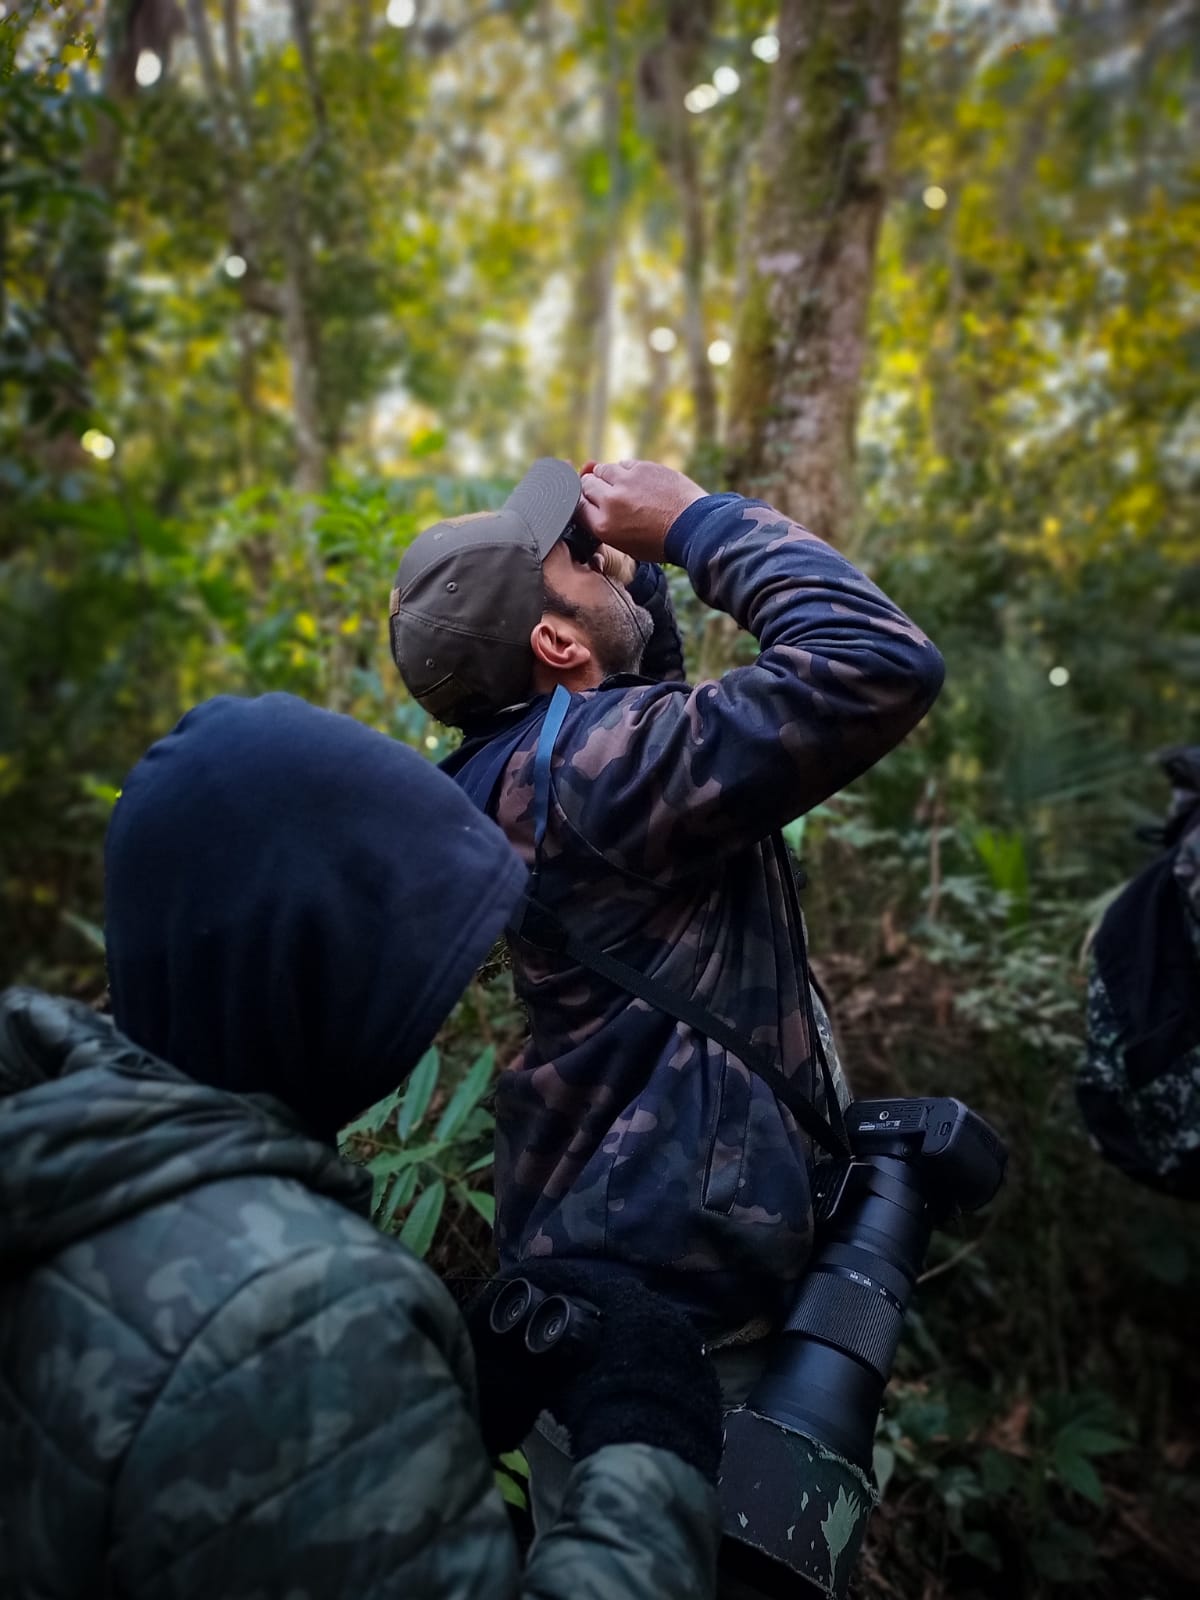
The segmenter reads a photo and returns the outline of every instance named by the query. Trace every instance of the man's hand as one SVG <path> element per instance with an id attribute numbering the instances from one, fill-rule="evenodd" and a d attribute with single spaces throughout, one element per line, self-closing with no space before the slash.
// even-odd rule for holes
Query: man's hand
<path id="1" fill-rule="evenodd" d="M 581 518 L 596 538 L 638 560 L 661 562 L 666 535 L 681 512 L 707 492 L 680 472 L 654 462 L 625 460 L 615 463 L 586 463 L 582 477 Z"/>

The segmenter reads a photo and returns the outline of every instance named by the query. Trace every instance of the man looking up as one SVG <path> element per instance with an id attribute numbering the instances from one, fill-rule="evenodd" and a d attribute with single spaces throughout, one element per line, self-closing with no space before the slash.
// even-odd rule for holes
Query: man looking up
<path id="1" fill-rule="evenodd" d="M 711 1342 L 750 1337 L 777 1322 L 810 1254 L 812 1227 L 807 1106 L 838 1116 L 821 1063 L 823 1022 L 808 974 L 798 909 L 777 830 L 856 778 L 896 745 L 927 711 L 942 684 L 942 658 L 915 624 L 843 556 L 762 502 L 706 492 L 678 471 L 644 461 L 589 465 L 581 480 L 564 462 L 537 462 L 500 511 L 440 524 L 420 535 L 402 560 L 391 601 L 392 650 L 410 691 L 434 715 L 468 734 L 446 768 L 497 821 L 535 874 L 536 895 L 566 933 L 555 947 L 526 922 L 512 942 L 516 990 L 529 1011 L 530 1040 L 497 1088 L 497 1240 L 504 1267 L 547 1256 L 584 1260 L 595 1274 L 629 1267 L 692 1313 Z M 660 566 L 664 559 L 684 567 L 698 596 L 755 635 L 758 661 L 689 688 Z M 654 987 L 649 1000 L 614 971 Z"/>

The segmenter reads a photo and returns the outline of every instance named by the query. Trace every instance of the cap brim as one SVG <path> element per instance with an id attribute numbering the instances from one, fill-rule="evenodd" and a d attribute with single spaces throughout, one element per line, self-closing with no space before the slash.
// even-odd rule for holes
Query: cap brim
<path id="1" fill-rule="evenodd" d="M 542 458 L 535 462 L 505 502 L 505 508 L 514 511 L 531 530 L 540 558 L 544 560 L 563 533 L 574 515 L 580 498 L 581 490 L 579 475 L 569 463 L 555 458 Z"/>

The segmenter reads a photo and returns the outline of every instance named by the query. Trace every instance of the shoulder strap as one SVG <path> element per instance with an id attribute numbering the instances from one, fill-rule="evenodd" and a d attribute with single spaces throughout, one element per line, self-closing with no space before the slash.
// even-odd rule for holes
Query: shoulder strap
<path id="1" fill-rule="evenodd" d="M 573 937 L 555 914 L 537 898 L 541 864 L 540 855 L 549 817 L 551 762 L 555 743 L 570 702 L 570 695 L 561 685 L 556 688 L 539 737 L 534 766 L 535 859 L 530 888 L 513 919 L 512 930 L 523 939 L 544 950 L 564 956 L 716 1042 L 766 1082 L 811 1139 L 839 1160 L 850 1154 L 840 1107 L 812 1011 L 802 944 L 800 954 L 810 1035 L 822 1066 L 828 1103 L 839 1121 L 836 1130 L 769 1057 L 738 1030 L 701 1003 L 673 989 L 606 952 Z M 780 865 L 790 892 L 789 909 L 796 896 L 790 863 L 785 856 Z M 793 941 L 802 935 L 798 914 L 789 923 Z"/>
<path id="2" fill-rule="evenodd" d="M 535 857 L 534 878 L 540 870 L 540 852 L 549 820 L 551 765 L 554 746 L 570 703 L 570 694 L 560 683 L 555 689 L 541 728 L 534 763 L 534 806 L 535 828 L 534 839 Z"/>
<path id="3" fill-rule="evenodd" d="M 791 860 L 783 837 L 777 833 L 770 837 L 779 873 L 783 881 L 790 940 L 803 987 L 809 1033 L 821 1069 L 830 1124 L 842 1144 L 844 1154 L 850 1147 L 842 1110 L 816 1019 L 812 998 L 813 980 L 808 964 L 803 919 Z"/>

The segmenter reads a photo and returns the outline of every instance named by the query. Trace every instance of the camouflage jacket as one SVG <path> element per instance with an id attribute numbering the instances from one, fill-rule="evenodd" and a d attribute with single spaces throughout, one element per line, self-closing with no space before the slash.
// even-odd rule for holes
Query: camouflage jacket
<path id="1" fill-rule="evenodd" d="M 716 1499 L 696 1471 L 666 1452 L 641 1445 L 607 1446 L 572 1470 L 567 1505 L 523 1569 L 477 1428 L 472 1355 L 465 1327 L 446 1291 L 423 1264 L 356 1214 L 370 1190 L 364 1174 L 299 1132 L 276 1103 L 205 1088 L 142 1053 L 86 1009 L 16 989 L 0 998 L 0 1584 L 5 1600 L 144 1600 L 372 1600 L 507 1600 L 518 1595 L 616 1600 L 698 1597 L 713 1592 Z"/>
<path id="2" fill-rule="evenodd" d="M 683 682 L 620 678 L 573 696 L 554 749 L 548 830 L 542 847 L 539 895 L 579 942 L 597 946 L 713 1010 L 772 1056 L 821 1107 L 824 1099 L 779 867 L 769 835 L 857 777 L 900 741 L 926 712 L 942 684 L 942 658 L 921 631 L 848 560 L 770 507 L 731 494 L 702 499 L 679 519 L 667 538 L 667 559 L 684 566 L 698 595 L 755 635 L 762 650 L 756 662 L 690 688 Z M 497 1087 L 498 1245 L 505 1265 L 542 1254 L 584 1256 L 630 1266 L 696 1314 L 712 1336 L 780 1312 L 808 1257 L 812 1224 L 807 1141 L 765 1082 L 711 1041 L 577 966 L 517 939 L 512 947 L 516 985 L 530 1017 L 529 1044 Z M 527 863 L 534 859 L 533 767 L 541 716 L 535 703 L 491 802 L 498 821 Z M 660 574 L 655 657 L 682 676 L 663 605 Z"/>

